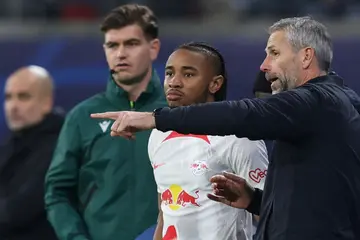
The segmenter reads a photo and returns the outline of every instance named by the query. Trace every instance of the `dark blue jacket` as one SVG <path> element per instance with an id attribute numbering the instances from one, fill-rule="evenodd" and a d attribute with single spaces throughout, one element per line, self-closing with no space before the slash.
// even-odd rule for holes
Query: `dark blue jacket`
<path id="1" fill-rule="evenodd" d="M 12 134 L 6 143 L 0 146 L 0 240 L 56 240 L 57 238 L 51 225 L 47 220 L 44 203 L 44 184 L 45 174 L 51 161 L 57 138 L 63 123 L 64 117 L 56 113 L 51 113 L 46 116 L 44 120 L 40 123 Z"/>
<path id="2" fill-rule="evenodd" d="M 272 152 L 265 186 L 262 198 L 257 240 L 349 240 L 360 239 L 360 99 L 357 94 L 345 86 L 341 78 L 336 75 L 327 75 L 312 80 L 298 88 L 260 99 L 246 99 L 238 101 L 210 103 L 171 109 L 167 108 L 157 111 L 155 115 L 157 129 L 163 131 L 174 130 L 184 134 L 190 133 L 195 134 L 224 135 L 235 134 L 239 137 L 247 137 L 251 139 L 261 139 L 276 140 Z"/>

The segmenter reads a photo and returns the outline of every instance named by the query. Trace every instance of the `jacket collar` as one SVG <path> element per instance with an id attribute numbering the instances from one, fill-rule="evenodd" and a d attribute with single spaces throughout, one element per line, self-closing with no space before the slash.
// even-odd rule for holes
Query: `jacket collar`
<path id="1" fill-rule="evenodd" d="M 117 108 L 133 108 L 128 98 L 128 93 L 123 89 L 116 84 L 111 74 L 109 76 L 106 91 L 106 96 L 109 101 Z M 146 105 L 151 98 L 156 97 L 163 93 L 162 85 L 161 85 L 159 77 L 155 69 L 153 67 L 151 78 L 148 85 L 146 89 L 139 97 L 135 104 L 135 108 L 137 109 L 144 105 Z"/>
<path id="2" fill-rule="evenodd" d="M 344 86 L 344 80 L 338 75 L 334 72 L 330 72 L 326 75 L 317 77 L 308 81 L 308 83 L 332 83 L 340 86 Z"/>
<path id="3" fill-rule="evenodd" d="M 19 131 L 12 132 L 12 138 L 15 139 L 22 139 L 22 138 L 30 136 L 30 138 L 34 136 L 34 135 L 39 136 L 39 135 L 47 133 L 52 134 L 56 134 L 60 132 L 62 126 L 64 121 L 64 117 L 62 113 L 59 113 L 55 110 L 51 112 L 44 116 L 44 119 L 40 122 L 34 125 L 25 128 Z"/>

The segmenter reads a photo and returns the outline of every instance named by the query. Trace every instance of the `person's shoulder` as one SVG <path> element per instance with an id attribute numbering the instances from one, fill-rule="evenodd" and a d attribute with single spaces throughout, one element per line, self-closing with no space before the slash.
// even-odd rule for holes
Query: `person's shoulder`
<path id="1" fill-rule="evenodd" d="M 240 147 L 245 150 L 254 151 L 252 150 L 257 150 L 261 149 L 262 150 L 266 150 L 266 145 L 264 141 L 262 140 L 251 140 L 248 138 L 244 137 L 240 138 L 235 136 L 234 137 L 232 140 L 234 144 L 235 145 Z"/>
<path id="2" fill-rule="evenodd" d="M 159 142 L 163 141 L 166 137 L 167 136 L 169 135 L 169 132 L 163 132 L 156 129 L 153 129 L 151 132 L 150 136 L 149 141 L 158 142 Z"/>
<path id="3" fill-rule="evenodd" d="M 169 134 L 169 132 L 162 132 L 156 129 L 153 129 L 150 134 L 148 141 L 148 152 L 151 160 L 153 153 L 158 149 Z"/>
<path id="4" fill-rule="evenodd" d="M 262 140 L 250 140 L 249 138 L 245 137 L 238 137 L 235 135 L 227 135 L 225 136 L 208 136 L 210 141 L 213 142 L 224 142 L 228 143 L 245 144 L 263 143 L 265 142 Z"/>
<path id="5" fill-rule="evenodd" d="M 67 115 L 67 118 L 76 118 L 80 116 L 87 115 L 88 115 L 97 111 L 104 111 L 103 106 L 107 104 L 108 104 L 108 102 L 105 96 L 105 92 L 101 92 L 84 100 L 77 104 L 71 109 Z"/>
<path id="6" fill-rule="evenodd" d="M 245 137 L 240 138 L 234 135 L 229 135 L 227 136 L 209 136 L 209 138 L 210 142 L 222 145 L 224 148 L 228 148 L 229 149 L 235 147 L 239 150 L 242 149 L 255 149 L 262 148 L 266 149 L 265 141 L 261 140 L 251 140 Z"/>
<path id="7" fill-rule="evenodd" d="M 325 98 L 328 93 L 325 89 L 317 84 L 310 83 L 306 83 L 306 84 L 299 86 L 295 88 L 280 92 L 263 98 L 257 99 L 253 99 L 253 101 L 258 102 L 264 102 L 269 104 L 278 103 L 285 103 L 290 104 L 295 102 L 302 103 L 313 103 L 318 102 Z"/>
<path id="8" fill-rule="evenodd" d="M 360 99 L 357 93 L 350 88 L 342 84 L 334 82 L 328 82 L 321 82 L 309 83 L 305 84 L 302 88 L 310 92 L 320 100 L 324 103 L 337 106 L 344 105 L 355 106 L 355 108 L 359 109 L 360 103 Z"/>

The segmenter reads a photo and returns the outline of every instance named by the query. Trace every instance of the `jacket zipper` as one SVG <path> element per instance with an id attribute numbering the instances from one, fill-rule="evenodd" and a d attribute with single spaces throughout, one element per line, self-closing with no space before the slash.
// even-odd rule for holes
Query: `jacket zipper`
<path id="1" fill-rule="evenodd" d="M 133 142 L 132 141 L 130 142 L 131 146 L 131 159 L 132 169 L 135 169 L 136 166 L 134 160 L 135 162 L 134 155 L 135 147 Z M 135 103 L 134 101 L 130 101 L 130 111 L 136 111 L 135 107 Z M 131 175 L 132 179 L 132 183 L 135 183 L 136 181 L 136 179 L 133 173 Z M 132 216 L 133 219 L 132 220 L 133 224 L 135 221 L 134 216 L 136 215 L 136 211 Z M 131 191 L 132 192 L 132 196 L 131 199 L 135 199 L 134 193 L 135 192 Z"/>

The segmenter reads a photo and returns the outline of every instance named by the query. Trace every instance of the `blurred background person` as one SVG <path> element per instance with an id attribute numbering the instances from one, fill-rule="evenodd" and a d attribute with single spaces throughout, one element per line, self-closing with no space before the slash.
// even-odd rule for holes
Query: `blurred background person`
<path id="1" fill-rule="evenodd" d="M 132 141 L 126 140 L 114 141 L 109 134 L 112 122 L 105 120 L 96 121 L 90 118 L 91 112 L 124 110 L 139 111 L 151 111 L 160 106 L 165 106 L 166 102 L 160 80 L 152 65 L 158 54 L 160 47 L 157 18 L 149 8 L 143 5 L 130 4 L 120 6 L 110 11 L 101 24 L 101 30 L 104 34 L 104 42 L 103 46 L 109 69 L 108 80 L 106 91 L 98 94 L 82 102 L 72 109 L 67 117 L 59 138 L 55 153 L 46 178 L 46 193 L 45 198 L 49 220 L 52 224 L 60 240 L 67 240 L 76 236 L 80 239 L 103 240 L 133 240 L 144 231 L 156 223 L 158 211 L 156 185 L 148 158 L 147 145 L 150 131 L 137 135 L 137 139 Z"/>
<path id="2" fill-rule="evenodd" d="M 63 117 L 53 112 L 53 83 L 52 78 L 44 68 L 37 66 L 31 66 L 18 69 L 6 80 L 4 106 L 7 125 L 11 132 L 10 137 L 0 149 L 0 239 L 29 240 L 53 240 L 57 239 L 53 230 L 46 217 L 43 198 L 44 192 L 43 185 L 46 171 L 50 163 L 60 129 L 63 123 Z"/>
<path id="3" fill-rule="evenodd" d="M 253 90 L 252 90 L 255 97 L 260 98 L 264 97 L 269 96 L 272 94 L 271 84 L 265 77 L 265 72 L 261 71 L 260 70 L 256 77 L 253 88 Z"/>

